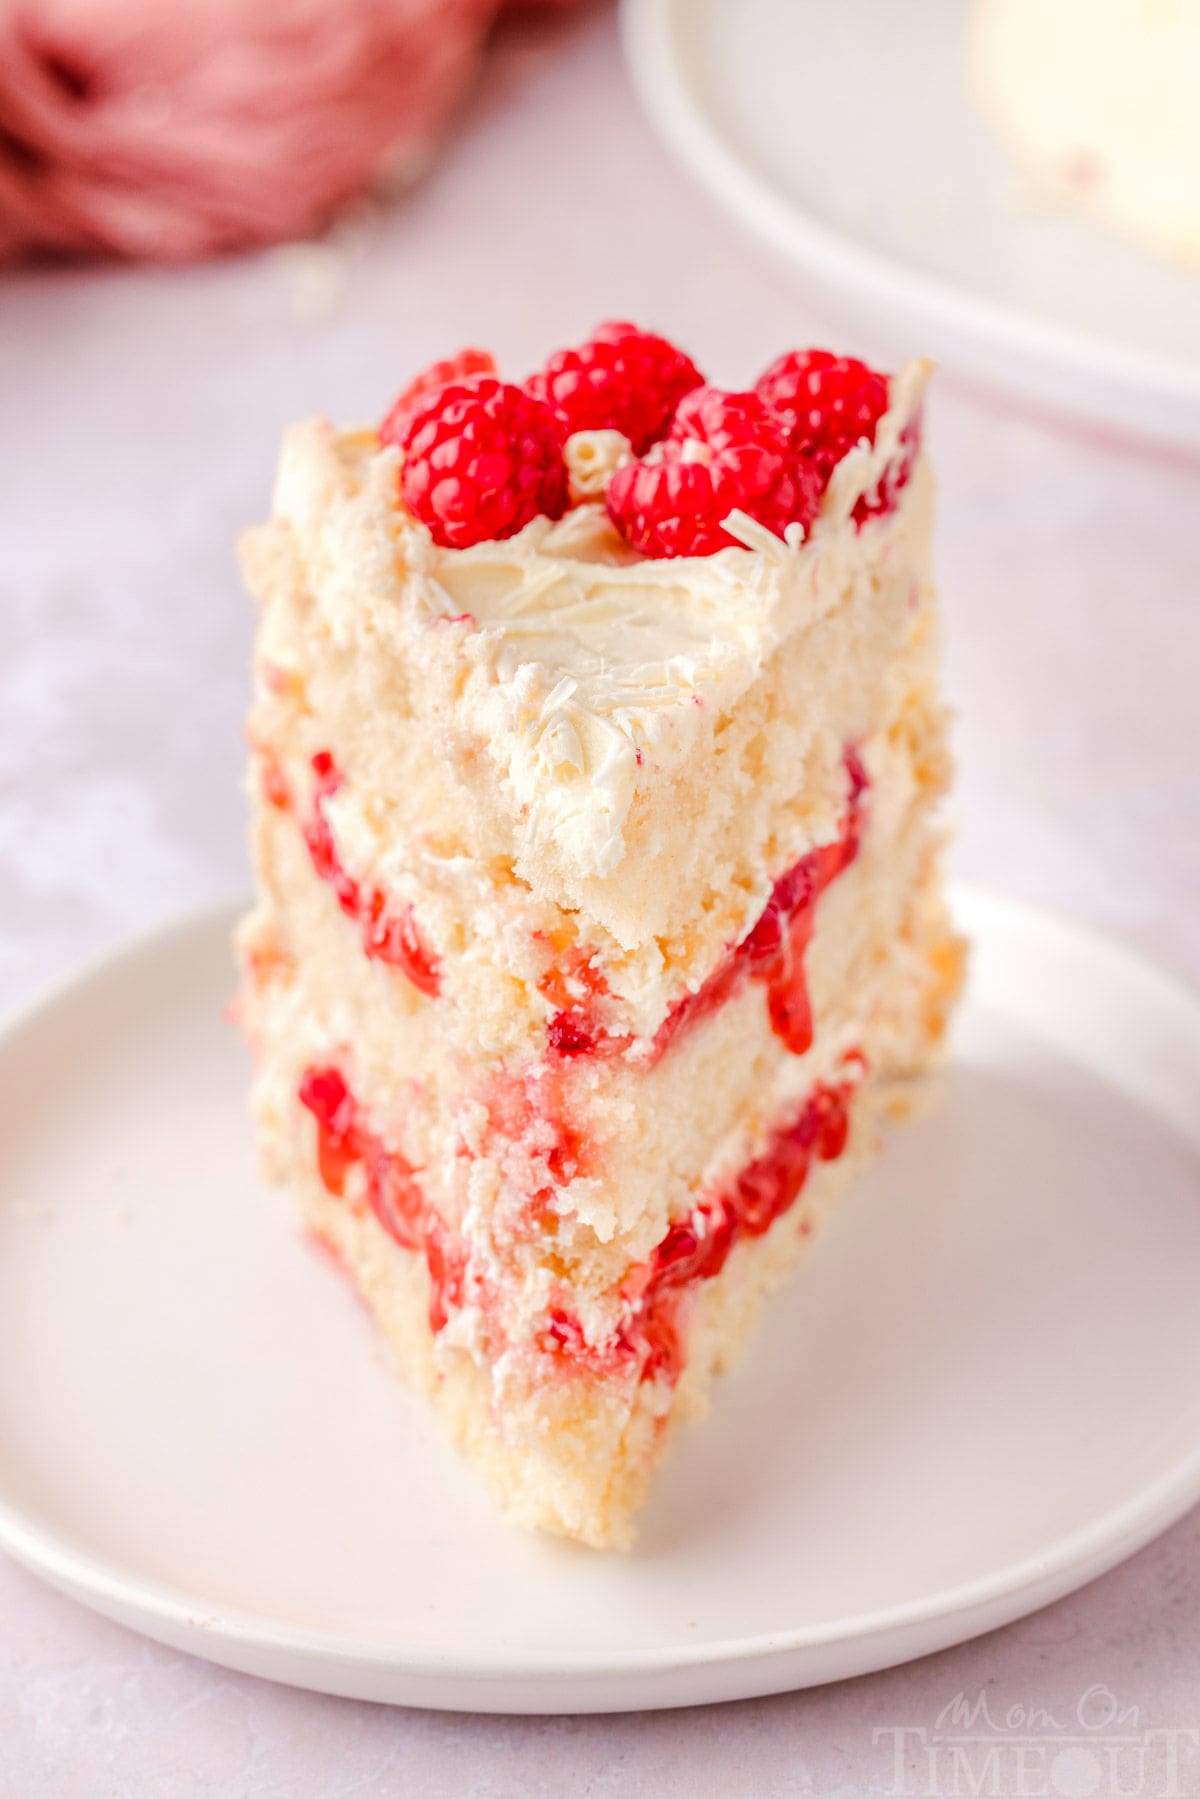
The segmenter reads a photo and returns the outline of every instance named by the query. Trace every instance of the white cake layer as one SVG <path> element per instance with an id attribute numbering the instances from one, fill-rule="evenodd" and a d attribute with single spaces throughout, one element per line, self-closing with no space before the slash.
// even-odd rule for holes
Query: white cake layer
<path id="1" fill-rule="evenodd" d="M 552 1247 L 543 1241 L 524 1268 L 506 1257 L 498 1277 L 511 1282 L 502 1318 L 483 1318 L 468 1305 L 435 1334 L 429 1324 L 430 1285 L 423 1255 L 397 1246 L 356 1199 L 352 1182 L 342 1198 L 331 1197 L 316 1175 L 314 1122 L 293 1097 L 302 1059 L 290 1015 L 270 1004 L 262 1011 L 258 1100 L 261 1145 L 270 1170 L 298 1191 L 308 1224 L 336 1251 L 396 1347 L 406 1376 L 433 1393 L 454 1437 L 469 1451 L 516 1520 L 604 1547 L 629 1541 L 630 1518 L 665 1447 L 668 1425 L 706 1410 L 713 1374 L 731 1363 L 750 1330 L 762 1299 L 793 1267 L 815 1227 L 875 1143 L 884 1112 L 907 1110 L 923 1094 L 923 1078 L 937 1056 L 945 1013 L 958 983 L 958 945 L 948 936 L 932 876 L 914 896 L 913 914 L 891 959 L 885 999 L 861 1023 L 860 1035 L 873 1069 L 853 1094 L 848 1150 L 836 1162 L 813 1161 L 803 1192 L 762 1237 L 741 1237 L 719 1274 L 692 1287 L 681 1318 L 685 1363 L 680 1380 L 637 1380 L 633 1364 L 598 1371 L 559 1355 L 548 1359 L 521 1329 L 545 1299 L 551 1283 L 538 1277 L 536 1263 Z M 604 1335 L 604 1308 L 588 1317 L 585 1292 L 575 1290 L 575 1304 L 596 1337 Z M 497 1327 L 512 1334 L 508 1349 L 497 1355 Z M 735 1154 L 744 1158 L 759 1146 L 740 1136 Z M 725 1020 L 725 1037 L 737 1020 L 732 1009 Z M 689 1118 L 677 1113 L 677 1128 L 687 1131 Z M 648 1103 L 641 1124 L 655 1116 Z"/>
<path id="2" fill-rule="evenodd" d="M 421 938 L 439 959 L 446 1009 L 437 1031 L 476 1056 L 503 1062 L 540 1051 L 546 1024 L 560 1003 L 545 986 L 548 975 L 581 950 L 611 992 L 604 1013 L 611 1032 L 652 1038 L 674 1004 L 701 986 L 727 951 L 753 927 L 779 875 L 815 846 L 836 838 L 845 821 L 849 783 L 844 753 L 855 745 L 871 782 L 864 809 L 877 832 L 890 832 L 887 814 L 905 805 L 913 785 L 940 786 L 945 774 L 941 716 L 933 697 L 938 645 L 932 598 L 907 566 L 908 541 L 874 536 L 888 527 L 867 527 L 860 551 L 891 550 L 895 571 L 860 575 L 846 604 L 810 632 L 796 631 L 775 652 L 711 745 L 725 763 L 711 777 L 733 785 L 694 793 L 692 807 L 665 773 L 662 801 L 672 792 L 680 804 L 668 837 L 664 823 L 643 874 L 676 913 L 688 892 L 699 910 L 627 950 L 592 913 L 565 911 L 543 887 L 529 885 L 501 853 L 480 859 L 469 847 L 481 834 L 472 824 L 492 777 L 475 759 L 453 770 L 419 723 L 362 690 L 376 682 L 386 688 L 399 665 L 382 649 L 340 650 L 325 639 L 299 587 L 273 588 L 264 613 L 259 694 L 251 720 L 251 738 L 283 771 L 300 822 L 311 809 L 313 755 L 332 750 L 345 782 L 323 805 L 340 857 L 353 878 L 384 893 L 395 908 L 411 907 Z M 916 731 L 921 743 L 897 753 L 890 740 Z M 869 700 L 856 690 L 856 669 L 870 670 Z M 804 705 L 803 694 L 814 681 L 821 685 L 822 704 Z"/>
<path id="3" fill-rule="evenodd" d="M 934 1030 L 930 1005 L 943 1006 L 957 971 L 933 866 L 938 843 L 931 817 L 938 787 L 917 782 L 913 759 L 938 740 L 937 721 L 927 717 L 925 736 L 893 744 L 879 762 L 876 802 L 857 857 L 820 899 L 806 966 L 816 1034 L 807 1054 L 793 1055 L 771 1029 L 765 987 L 754 981 L 681 1035 L 650 1070 L 621 1058 L 526 1059 L 501 1073 L 454 1050 L 441 1025 L 448 1000 L 422 998 L 399 973 L 364 958 L 357 933 L 313 871 L 290 817 L 264 807 L 258 838 L 265 902 L 246 929 L 248 946 L 270 946 L 268 969 L 287 978 L 268 978 L 245 997 L 246 1021 L 259 1052 L 259 1105 L 268 1127 L 291 1131 L 296 1091 L 307 1067 L 338 1065 L 379 1132 L 417 1168 L 429 1199 L 506 1291 L 511 1335 L 534 1329 L 552 1287 L 562 1289 L 597 1341 L 612 1327 L 613 1291 L 631 1265 L 644 1259 L 692 1202 L 698 1187 L 738 1168 L 752 1156 L 766 1126 L 820 1082 L 836 1083 L 846 1055 L 860 1050 L 880 1073 L 900 1075 Z M 579 1173 L 554 1191 L 554 1236 L 531 1231 L 531 1201 L 551 1183 L 545 1149 L 556 1141 L 545 1115 L 564 1121 L 579 1152 Z M 930 958 L 939 953 L 946 966 L 930 974 Z"/>
<path id="4" fill-rule="evenodd" d="M 435 1399 L 444 1425 L 481 1472 L 514 1523 L 571 1537 L 595 1548 L 625 1548 L 633 1538 L 632 1518 L 667 1447 L 671 1426 L 707 1412 L 714 1375 L 731 1367 L 749 1335 L 763 1300 L 792 1271 L 827 1213 L 874 1146 L 886 1096 L 874 1089 L 863 1095 L 851 1148 L 839 1162 L 818 1164 L 798 1204 L 780 1218 L 766 1235 L 735 1247 L 723 1272 L 698 1290 L 690 1321 L 688 1365 L 676 1386 L 647 1381 L 635 1386 L 552 1370 L 501 1377 L 447 1333 L 434 1336 L 428 1323 L 428 1283 L 423 1258 L 397 1248 L 368 1214 L 356 1213 L 324 1190 L 311 1164 L 311 1147 L 300 1119 L 291 1131 L 269 1131 L 275 1172 L 297 1193 L 307 1227 L 333 1252 L 377 1319 L 406 1379 Z"/>

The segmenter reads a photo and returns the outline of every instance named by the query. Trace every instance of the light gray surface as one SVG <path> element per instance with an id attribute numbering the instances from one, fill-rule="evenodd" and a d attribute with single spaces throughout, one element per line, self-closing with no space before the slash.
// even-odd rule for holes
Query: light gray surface
<path id="1" fill-rule="evenodd" d="M 265 507 L 279 427 L 309 410 L 371 419 L 416 366 L 465 342 L 488 342 L 516 375 L 605 315 L 628 313 L 667 328 L 724 384 L 740 384 L 783 345 L 844 336 L 797 301 L 789 277 L 687 184 L 638 116 L 618 64 L 612 20 L 603 15 L 508 44 L 446 157 L 418 193 L 384 217 L 365 221 L 320 268 L 273 254 L 182 273 L 93 269 L 0 277 L 0 416 L 6 449 L 0 495 L 0 869 L 0 1005 L 7 1007 L 108 944 L 245 884 L 238 778 L 251 616 L 232 567 L 231 539 Z M 526 1723 L 381 1711 L 264 1686 L 163 1651 L 96 1619 L 0 1563 L 0 1790 L 34 1794 L 405 1794 L 883 1792 L 895 1789 L 894 1730 L 932 1731 L 947 1703 L 986 1688 L 992 1721 L 1019 1705 L 1050 1713 L 1018 1785 L 1017 1724 L 982 1730 L 996 1791 L 1080 1792 L 1105 1730 L 1075 1723 L 1077 1704 L 1098 1683 L 1139 1714 L 1121 1727 L 1148 1756 L 1120 1774 L 1128 1791 L 1167 1792 L 1166 1732 L 1200 1729 L 1200 1520 L 1195 1513 L 1130 1564 L 1039 1616 L 932 1660 L 834 1689 L 688 1714 Z M 1195 547 L 1200 470 L 1019 416 L 942 383 L 929 433 L 940 476 L 939 554 L 961 770 L 956 870 L 970 879 L 1090 919 L 1200 984 L 1200 796 L 1196 779 L 1200 601 Z M 915 1736 L 908 1791 L 952 1791 L 947 1750 L 931 1774 Z M 300 316 L 324 277 L 343 292 L 324 318 Z M 1180 1791 L 1200 1791 L 1200 1757 L 1180 1738 Z"/>

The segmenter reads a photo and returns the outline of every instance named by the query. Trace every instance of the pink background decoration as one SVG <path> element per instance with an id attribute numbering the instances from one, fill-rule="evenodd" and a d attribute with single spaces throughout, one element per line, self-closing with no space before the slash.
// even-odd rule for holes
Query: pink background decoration
<path id="1" fill-rule="evenodd" d="M 505 0 L 187 0 L 0 0 L 0 260 L 26 252 L 111 253 L 171 263 L 310 234 L 387 167 L 395 174 L 414 173 L 428 159 L 478 65 L 486 34 Z"/>

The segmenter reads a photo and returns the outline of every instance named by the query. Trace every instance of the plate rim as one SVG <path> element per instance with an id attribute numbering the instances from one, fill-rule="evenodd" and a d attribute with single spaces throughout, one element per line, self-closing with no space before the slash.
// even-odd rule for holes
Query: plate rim
<path id="1" fill-rule="evenodd" d="M 955 1644 L 1029 1613 L 1085 1584 L 1147 1544 L 1200 1501 L 1200 1436 L 1139 1489 L 1020 1560 L 933 1594 L 829 1621 L 645 1650 L 529 1649 L 510 1652 L 419 1649 L 289 1624 L 237 1607 L 214 1607 L 180 1587 L 132 1573 L 43 1524 L 0 1490 L 0 1549 L 62 1592 L 146 1634 L 220 1663 L 323 1691 L 359 1691 L 329 1681 L 328 1670 L 391 1677 L 387 1694 L 358 1692 L 361 1698 L 399 1698 L 437 1708 L 547 1713 L 554 1710 L 605 1711 L 694 1703 L 779 1691 L 859 1673 Z M 1070 916 L 960 882 L 951 889 L 951 907 L 975 933 L 988 928 L 1042 934 L 1102 958 L 1200 1041 L 1200 993 L 1141 953 Z M 26 1027 L 131 964 L 197 940 L 227 934 L 246 902 L 225 900 L 187 913 L 96 955 L 0 1019 L 0 1056 Z M 664 1699 L 651 1688 L 630 1692 L 627 1685 L 705 1670 L 729 1676 L 721 1690 Z M 842 1662 L 824 1672 L 804 1667 L 807 1659 L 842 1651 Z M 264 1665 L 274 1657 L 287 1661 L 287 1670 Z M 1200 1126 L 1185 1140 L 1200 1148 Z"/>
<path id="2" fill-rule="evenodd" d="M 873 317 L 899 314 L 920 332 L 931 320 L 945 336 L 944 358 L 960 372 L 1003 394 L 1019 393 L 1068 414 L 1195 451 L 1200 447 L 1200 360 L 1157 354 L 1086 329 L 1044 318 L 1025 306 L 1009 305 L 910 266 L 831 227 L 789 201 L 734 150 L 697 101 L 671 48 L 681 0 L 620 0 L 619 25 L 625 64 L 646 118 L 680 163 L 743 224 L 823 287 Z M 1017 349 L 1027 369 L 1009 369 L 1005 380 L 994 372 L 1001 353 Z"/>
<path id="3" fill-rule="evenodd" d="M 504 1655 L 399 1650 L 384 1644 L 280 1624 L 254 1611 L 210 1607 L 163 1583 L 125 1574 L 104 1558 L 79 1549 L 0 1498 L 0 1549 L 57 1588 L 111 1616 L 135 1611 L 158 1625 L 201 1632 L 207 1650 L 220 1644 L 391 1674 L 416 1681 L 504 1682 L 633 1679 L 716 1666 L 751 1668 L 820 1650 L 880 1642 L 934 1622 L 949 1628 L 914 1653 L 923 1653 L 969 1639 L 1048 1604 L 1112 1568 L 1162 1533 L 1200 1501 L 1200 1438 L 1189 1457 L 1133 1499 L 1128 1499 L 1061 1538 L 1053 1561 L 1034 1553 L 998 1574 L 963 1583 L 918 1601 L 851 1615 L 833 1625 L 818 1624 L 633 1654 L 623 1651 L 527 1650 Z M 612 1709 L 637 1708 L 627 1694 Z M 983 1614 L 961 1633 L 957 1626 L 974 1614 Z M 879 1664 L 864 1661 L 858 1672 Z"/>

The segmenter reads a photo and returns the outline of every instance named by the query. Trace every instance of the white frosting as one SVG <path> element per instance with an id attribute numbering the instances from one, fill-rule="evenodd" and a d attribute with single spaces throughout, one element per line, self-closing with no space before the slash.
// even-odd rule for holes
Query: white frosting
<path id="1" fill-rule="evenodd" d="M 473 647 L 480 676 L 470 694 L 483 732 L 505 769 L 513 797 L 531 836 L 549 838 L 586 875 L 608 876 L 624 855 L 623 828 L 637 787 L 639 766 L 686 759 L 698 726 L 697 709 L 712 701 L 726 711 L 753 680 L 783 637 L 823 609 L 844 584 L 839 565 L 859 550 L 849 513 L 898 451 L 900 434 L 920 405 L 929 365 L 913 363 L 898 378 L 891 409 L 878 428 L 875 447 L 859 446 L 836 473 L 809 545 L 796 525 L 782 541 L 742 513 L 732 515 L 727 528 L 749 546 L 699 558 L 632 560 L 598 505 L 579 508 L 557 524 L 540 518 L 512 539 L 439 555 L 431 572 L 441 587 L 481 627 Z"/>
<path id="2" fill-rule="evenodd" d="M 580 526 L 607 531 L 592 510 L 557 527 L 540 520 L 507 544 L 485 544 L 442 564 L 441 583 L 481 625 L 473 650 L 478 672 L 469 696 L 482 734 L 499 754 L 513 800 L 531 836 L 551 839 L 585 874 L 608 875 L 620 864 L 624 848 L 622 830 L 637 786 L 639 753 L 656 759 L 686 757 L 695 725 L 695 706 L 718 694 L 728 705 L 754 676 L 771 635 L 775 592 L 761 559 L 732 549 L 704 562 L 643 562 L 622 569 L 581 558 Z"/>

